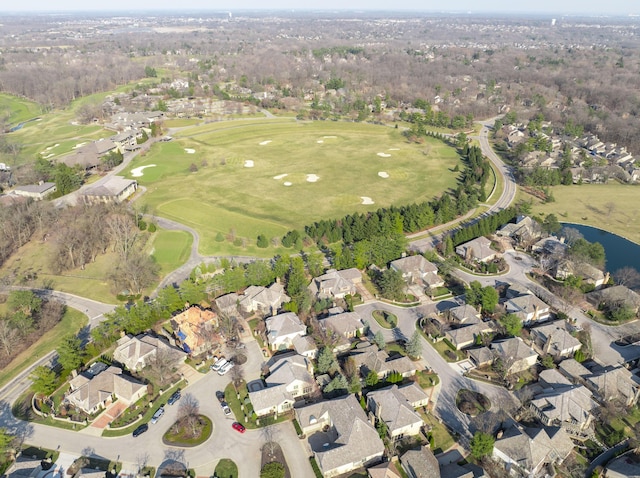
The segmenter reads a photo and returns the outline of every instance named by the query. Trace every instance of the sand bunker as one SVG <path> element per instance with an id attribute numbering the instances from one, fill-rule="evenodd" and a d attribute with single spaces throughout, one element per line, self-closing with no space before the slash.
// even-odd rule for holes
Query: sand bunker
<path id="1" fill-rule="evenodd" d="M 324 143 L 324 141 L 322 140 L 317 140 L 317 143 L 320 144 Z"/>
<path id="2" fill-rule="evenodd" d="M 71 149 L 76 149 L 81 147 L 87 144 L 85 143 L 87 142 L 82 142 L 77 144 Z"/>
<path id="3" fill-rule="evenodd" d="M 187 148 L 184 149 L 187 154 L 193 154 L 195 153 L 195 149 Z"/>
<path id="4" fill-rule="evenodd" d="M 271 140 L 265 140 L 267 141 L 263 141 L 258 144 L 262 146 L 267 145 L 273 141 Z"/>
<path id="5" fill-rule="evenodd" d="M 325 136 L 322 138 L 327 139 L 337 139 L 337 136 Z"/>
<path id="6" fill-rule="evenodd" d="M 397 148 L 390 148 L 387 150 L 392 151 L 398 151 L 401 149 Z"/>
<path id="7" fill-rule="evenodd" d="M 377 156 L 385 158 L 391 157 L 391 155 L 386 153 L 380 152 L 376 154 L 378 155 Z"/>
<path id="8" fill-rule="evenodd" d="M 154 167 L 156 167 L 156 164 L 151 164 L 149 165 L 142 166 L 132 169 L 131 172 L 131 176 L 134 177 L 142 177 L 143 175 L 143 170 L 147 168 Z"/>
<path id="9" fill-rule="evenodd" d="M 56 155 L 53 153 L 51 153 L 49 154 L 45 156 L 44 155 L 44 159 L 47 159 L 52 157 Z"/>
<path id="10" fill-rule="evenodd" d="M 364 205 L 370 205 L 375 204 L 373 200 L 369 197 L 360 197 L 361 199 L 361 204 Z"/>
<path id="11" fill-rule="evenodd" d="M 284 173 L 286 174 L 281 174 L 273 177 L 273 179 L 278 180 L 280 180 L 288 176 L 288 174 Z"/>
<path id="12" fill-rule="evenodd" d="M 382 172 L 378 172 L 378 176 L 382 178 L 389 178 L 389 174 L 387 172 L 381 171 Z"/>
<path id="13" fill-rule="evenodd" d="M 244 163 L 244 167 L 247 168 L 253 168 L 254 166 L 254 161 L 252 160 L 245 160 Z"/>
<path id="14" fill-rule="evenodd" d="M 319 178 L 320 177 L 314 174 L 307 174 L 306 177 L 306 181 L 309 182 L 317 182 Z"/>
<path id="15" fill-rule="evenodd" d="M 293 183 L 286 181 L 288 182 L 284 182 L 283 185 L 286 186 L 291 186 L 292 184 Z"/>

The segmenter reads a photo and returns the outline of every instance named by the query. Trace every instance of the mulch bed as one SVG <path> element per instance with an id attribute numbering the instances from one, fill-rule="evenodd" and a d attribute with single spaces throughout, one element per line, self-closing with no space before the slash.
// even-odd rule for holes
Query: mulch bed
<path id="1" fill-rule="evenodd" d="M 272 462 L 278 462 L 284 465 L 285 469 L 285 478 L 291 478 L 291 474 L 287 464 L 283 453 L 280 445 L 272 441 L 269 445 L 265 444 L 262 448 L 261 461 L 261 469 L 266 464 Z M 273 448 L 273 454 L 270 453 Z"/>

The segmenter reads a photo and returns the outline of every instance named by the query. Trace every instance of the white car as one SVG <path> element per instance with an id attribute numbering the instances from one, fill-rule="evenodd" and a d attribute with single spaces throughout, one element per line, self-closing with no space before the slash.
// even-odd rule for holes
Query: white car
<path id="1" fill-rule="evenodd" d="M 222 368 L 228 363 L 226 359 L 222 357 L 223 358 L 218 359 L 211 367 L 212 370 L 214 371 L 218 371 Z"/>
<path id="2" fill-rule="evenodd" d="M 234 366 L 233 362 L 227 362 L 227 364 L 222 367 L 222 368 L 218 370 L 218 374 L 222 376 L 226 374 Z"/>
<path id="3" fill-rule="evenodd" d="M 164 407 L 160 407 L 154 414 L 152 417 L 151 422 L 153 424 L 157 423 L 164 413 L 165 412 Z"/>

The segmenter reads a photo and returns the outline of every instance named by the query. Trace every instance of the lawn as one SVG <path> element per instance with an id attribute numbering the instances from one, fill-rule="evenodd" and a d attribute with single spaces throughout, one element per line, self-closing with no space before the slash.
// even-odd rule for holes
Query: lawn
<path id="1" fill-rule="evenodd" d="M 35 102 L 22 98 L 7 94 L 0 94 L 0 112 L 11 111 L 7 121 L 7 125 L 14 126 L 21 122 L 37 117 L 41 112 L 41 107 Z"/>
<path id="2" fill-rule="evenodd" d="M 214 471 L 214 476 L 221 478 L 238 478 L 238 472 L 237 465 L 233 461 L 229 459 L 223 458 L 218 463 Z"/>
<path id="3" fill-rule="evenodd" d="M 640 190 L 639 186 L 629 185 L 623 185 L 612 181 L 610 184 L 589 184 L 551 187 L 550 190 L 556 201 L 545 204 L 520 190 L 518 199 L 533 200 L 533 212 L 542 216 L 552 213 L 556 215 L 560 221 L 584 224 L 603 229 L 627 238 L 633 242 L 640 243 L 640 209 L 630 206 L 636 203 Z"/>
<path id="4" fill-rule="evenodd" d="M 68 307 L 62 319 L 54 328 L 43 334 L 39 341 L 34 344 L 15 358 L 7 367 L 0 371 L 0 387 L 4 386 L 19 373 L 27 368 L 40 358 L 56 348 L 62 339 L 68 335 L 77 333 L 87 322 L 87 317 L 79 311 Z"/>
<path id="5" fill-rule="evenodd" d="M 382 328 L 389 329 L 396 327 L 397 323 L 397 317 L 393 314 L 389 312 L 382 310 L 375 310 L 371 313 L 373 317 L 376 321 Z"/>
<path id="6" fill-rule="evenodd" d="M 302 123 L 290 120 L 252 120 L 228 121 L 187 128 L 176 133 L 173 142 L 155 144 L 151 152 L 134 160 L 130 168 L 149 166 L 138 180 L 148 191 L 142 198 L 155 213 L 194 227 L 201 233 L 200 253 L 207 255 L 236 253 L 269 256 L 280 250 L 275 248 L 258 249 L 255 243 L 258 233 L 270 238 L 279 237 L 292 228 L 300 228 L 314 220 L 336 218 L 355 212 L 365 212 L 393 204 L 405 204 L 426 200 L 456 186 L 457 173 L 451 171 L 460 160 L 455 150 L 434 139 L 427 138 L 423 144 L 408 144 L 397 129 L 366 124 L 335 122 Z M 217 233 L 246 239 L 245 247 L 235 246 L 229 241 L 215 242 Z M 371 198 L 372 204 L 363 204 L 364 198 Z"/>
<path id="7" fill-rule="evenodd" d="M 434 453 L 438 453 L 446 451 L 456 442 L 445 426 L 432 415 L 428 413 L 420 412 L 420 414 L 425 422 L 431 429 L 429 434 L 433 439 L 433 447 L 432 449 Z"/>
<path id="8" fill-rule="evenodd" d="M 170 272 L 178 268 L 188 260 L 190 254 L 193 237 L 188 233 L 184 231 L 174 231 L 158 229 L 151 242 L 151 248 L 150 253 L 161 267 L 161 275 L 164 276 Z"/>

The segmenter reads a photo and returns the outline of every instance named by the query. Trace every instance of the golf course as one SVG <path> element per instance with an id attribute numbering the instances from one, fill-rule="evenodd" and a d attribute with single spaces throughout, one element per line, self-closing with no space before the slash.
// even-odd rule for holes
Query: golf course
<path id="1" fill-rule="evenodd" d="M 256 238 L 260 233 L 271 239 L 316 220 L 340 217 L 345 214 L 372 211 L 378 208 L 428 200 L 455 186 L 458 174 L 453 170 L 460 160 L 455 150 L 436 139 L 428 138 L 421 144 L 409 143 L 398 129 L 379 125 L 339 122 L 299 122 L 292 118 L 278 119 L 251 119 L 219 122 L 184 128 L 172 133 L 173 141 L 157 143 L 147 155 L 140 155 L 133 160 L 126 175 L 137 180 L 147 190 L 140 199 L 151 213 L 174 220 L 194 228 L 200 233 L 200 253 L 205 255 L 224 254 L 273 254 L 275 248 L 256 249 Z M 238 239 L 243 239 L 243 247 L 238 247 Z"/>

